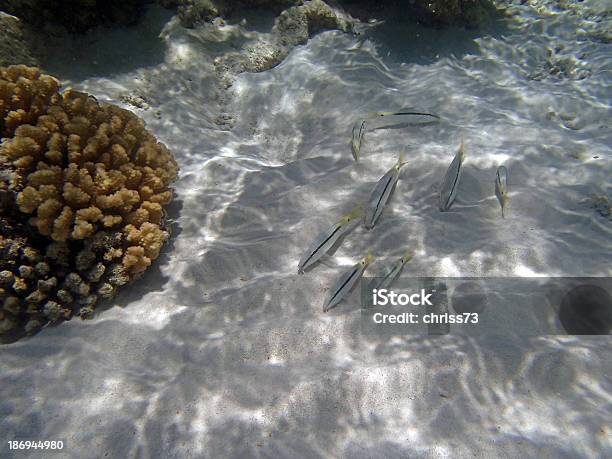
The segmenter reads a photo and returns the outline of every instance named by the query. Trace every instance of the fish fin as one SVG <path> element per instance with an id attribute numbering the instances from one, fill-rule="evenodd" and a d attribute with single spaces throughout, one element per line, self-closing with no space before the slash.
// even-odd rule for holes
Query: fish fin
<path id="1" fill-rule="evenodd" d="M 397 165 L 398 169 L 405 165 L 408 161 L 405 160 L 405 156 L 406 156 L 404 151 L 402 151 L 399 156 L 398 163 Z"/>
<path id="2" fill-rule="evenodd" d="M 361 145 L 365 131 L 367 127 L 366 119 L 359 119 L 353 126 L 352 131 L 351 150 L 355 161 L 359 161 Z"/>
<path id="3" fill-rule="evenodd" d="M 461 140 L 460 148 L 459 150 L 460 160 L 462 164 L 465 158 L 465 144 L 464 135 L 462 135 Z"/>
<path id="4" fill-rule="evenodd" d="M 354 148 L 354 144 L 352 144 L 352 155 L 355 161 L 359 161 L 359 153 L 355 147 Z"/>
<path id="5" fill-rule="evenodd" d="M 404 253 L 402 257 L 402 259 L 404 262 L 405 263 L 412 259 L 415 253 L 415 252 L 412 248 L 408 248 Z"/>

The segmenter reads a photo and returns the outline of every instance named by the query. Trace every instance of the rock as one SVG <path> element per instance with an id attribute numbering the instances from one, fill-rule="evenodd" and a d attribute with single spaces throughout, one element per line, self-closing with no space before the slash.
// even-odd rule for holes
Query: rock
<path id="1" fill-rule="evenodd" d="M 216 17 L 224 14 L 226 11 L 219 7 L 211 0 L 180 0 L 176 2 L 179 6 L 178 11 L 179 18 L 183 27 L 192 28 L 198 23 L 211 21 Z"/>
<path id="2" fill-rule="evenodd" d="M 37 65 L 37 60 L 32 54 L 31 45 L 28 39 L 26 29 L 18 18 L 4 13 L 0 11 L 0 66 L 4 66 L 16 64 Z"/>
<path id="3" fill-rule="evenodd" d="M 244 45 L 240 51 L 228 53 L 215 59 L 215 66 L 218 74 L 226 88 L 231 86 L 233 76 L 245 71 L 255 73 L 271 69 L 280 63 L 295 46 L 305 43 L 310 37 L 323 30 L 337 29 L 346 32 L 352 31 L 354 26 L 354 19 L 339 10 L 333 8 L 321 0 L 310 0 L 301 5 L 292 7 L 282 11 L 276 19 L 270 33 L 265 35 L 257 41 L 252 41 Z"/>

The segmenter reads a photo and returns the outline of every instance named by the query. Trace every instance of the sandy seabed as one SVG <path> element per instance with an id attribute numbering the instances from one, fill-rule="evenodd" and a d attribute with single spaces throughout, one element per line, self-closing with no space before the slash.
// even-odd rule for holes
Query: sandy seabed
<path id="1" fill-rule="evenodd" d="M 240 74 L 227 91 L 220 84 L 213 60 L 260 33 L 244 25 L 183 29 L 162 10 L 152 9 L 138 29 L 93 33 L 56 51 L 46 68 L 72 86 L 114 103 L 143 101 L 138 111 L 154 134 L 172 149 L 182 169 L 169 214 L 174 235 L 155 267 L 91 321 L 74 320 L 0 349 L 0 456 L 8 439 L 63 439 L 67 446 L 57 457 L 471 457 L 612 457 L 612 366 L 610 337 L 547 336 L 543 337 L 396 336 L 393 340 L 360 332 L 359 291 L 325 315 L 321 309 L 334 278 L 371 250 L 378 259 L 373 271 L 396 260 L 410 246 L 416 257 L 404 268 L 403 276 L 611 276 L 612 230 L 609 213 L 610 175 L 610 45 L 593 33 L 609 2 L 584 1 L 559 10 L 552 1 L 512 6 L 513 17 L 496 33 L 478 37 L 463 31 L 434 32 L 392 23 L 367 26 L 359 36 L 325 31 L 294 50 L 277 68 L 258 74 Z M 389 206 L 374 230 L 355 229 L 333 255 L 303 276 L 296 275 L 297 261 L 314 236 L 368 196 L 371 188 L 404 150 L 408 160 Z M 437 125 L 368 131 L 358 164 L 352 159 L 349 144 L 353 121 L 369 112 L 412 107 L 440 114 L 444 121 Z M 449 213 L 438 212 L 437 188 L 464 136 L 467 157 L 458 199 Z M 509 169 L 510 203 L 504 220 L 494 192 L 495 169 L 502 163 Z M 40 457 L 40 453 L 19 453 L 16 457 Z"/>

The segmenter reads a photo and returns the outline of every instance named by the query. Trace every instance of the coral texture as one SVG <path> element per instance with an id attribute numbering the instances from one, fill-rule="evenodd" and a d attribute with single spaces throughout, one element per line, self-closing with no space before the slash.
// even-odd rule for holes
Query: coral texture
<path id="1" fill-rule="evenodd" d="M 164 228 L 164 205 L 170 202 L 172 193 L 167 186 L 176 178 L 178 168 L 169 150 L 146 130 L 142 121 L 130 112 L 113 105 L 100 105 L 93 96 L 70 90 L 60 94 L 58 81 L 24 65 L 0 69 L 0 105 L 3 117 L 2 130 L 6 139 L 0 148 L 0 166 L 3 178 L 0 196 L 2 218 L 5 222 L 0 247 L 6 254 L 0 270 L 0 283 L 5 279 L 0 292 L 0 304 L 8 302 L 2 309 L 0 329 L 7 330 L 25 322 L 27 332 L 35 329 L 35 325 L 67 318 L 75 314 L 89 316 L 99 296 L 106 298 L 112 296 L 116 289 L 143 273 L 158 256 L 169 235 Z M 23 259 L 23 247 L 36 253 L 35 260 Z M 38 269 L 37 263 L 44 263 L 46 267 Z M 23 265 L 26 275 L 20 271 Z"/>
<path id="2" fill-rule="evenodd" d="M 47 75 L 42 75 L 39 69 L 22 65 L 15 65 L 10 67 L 0 68 L 0 133 L 2 137 L 11 137 L 17 126 L 35 121 L 39 116 L 45 113 L 53 98 L 57 96 L 60 85 L 56 79 Z"/>

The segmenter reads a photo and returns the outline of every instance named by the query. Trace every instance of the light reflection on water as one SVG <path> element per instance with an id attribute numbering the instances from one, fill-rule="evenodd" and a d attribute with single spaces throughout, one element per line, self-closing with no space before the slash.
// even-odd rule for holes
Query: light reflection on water
<path id="1" fill-rule="evenodd" d="M 173 150 L 182 169 L 172 210 L 174 237 L 156 267 L 115 301 L 126 308 L 110 308 L 89 322 L 72 321 L 1 349 L 0 426 L 3 436 L 66 438 L 76 457 L 94 448 L 114 456 L 162 456 L 162 451 L 185 457 L 306 456 L 466 456 L 477 450 L 494 456 L 531 457 L 546 451 L 552 457 L 595 457 L 610 449 L 611 363 L 608 339 L 565 337 L 524 339 L 398 337 L 389 342 L 359 334 L 358 291 L 326 316 L 320 310 L 332 278 L 371 249 L 381 264 L 392 262 L 410 245 L 418 254 L 404 269 L 404 276 L 610 275 L 611 223 L 588 204 L 591 195 L 610 196 L 610 139 L 609 45 L 587 38 L 575 40 L 574 29 L 590 30 L 576 10 L 556 10 L 546 1 L 518 6 L 502 36 L 465 36 L 463 51 L 426 59 L 408 40 L 398 46 L 393 26 L 355 37 L 335 32 L 321 33 L 270 72 L 240 75 L 227 93 L 218 88 L 211 60 L 205 43 L 193 31 L 169 30 L 164 62 L 117 75 L 77 79 L 66 69 L 73 85 L 118 104 L 121 94 L 139 91 L 150 97 L 152 108 L 142 113 L 152 131 Z M 373 232 L 357 228 L 334 254 L 304 276 L 296 276 L 297 261 L 312 237 L 368 196 L 372 187 L 404 149 L 409 159 L 390 204 Z M 408 106 L 433 111 L 445 120 L 437 126 L 380 130 L 366 132 L 359 164 L 352 161 L 349 132 L 356 117 L 370 112 Z M 466 141 L 466 168 L 457 202 L 449 213 L 437 212 L 437 187 L 464 134 Z M 510 202 L 504 220 L 494 194 L 494 173 L 501 161 L 509 168 Z M 226 126 L 217 124 L 220 111 L 231 117 Z M 575 8 L 594 8 L 594 1 Z"/>

